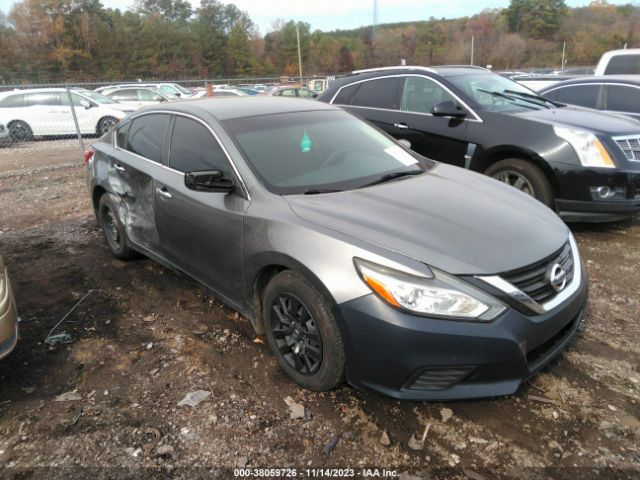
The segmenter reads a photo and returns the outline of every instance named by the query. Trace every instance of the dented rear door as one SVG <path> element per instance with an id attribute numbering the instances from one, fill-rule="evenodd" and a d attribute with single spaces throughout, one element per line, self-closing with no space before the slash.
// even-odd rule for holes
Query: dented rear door
<path id="1" fill-rule="evenodd" d="M 124 223 L 128 238 L 134 243 L 154 253 L 159 254 L 158 233 L 155 220 L 155 180 L 164 168 L 162 164 L 165 153 L 165 140 L 170 118 L 168 114 L 158 113 L 151 113 L 135 117 L 129 124 L 125 134 L 119 130 L 118 138 L 119 146 L 111 157 L 108 173 L 111 191 L 120 198 L 120 217 Z"/>

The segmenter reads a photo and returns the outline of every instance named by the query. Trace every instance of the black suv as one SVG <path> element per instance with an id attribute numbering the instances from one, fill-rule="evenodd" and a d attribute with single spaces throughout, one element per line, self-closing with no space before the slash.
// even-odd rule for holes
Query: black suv
<path id="1" fill-rule="evenodd" d="M 359 71 L 334 81 L 318 100 L 342 106 L 372 123 L 396 138 L 409 141 L 413 149 L 426 157 L 484 173 L 528 193 L 555 210 L 567 221 L 608 221 L 623 218 L 640 210 L 640 123 L 632 119 L 588 109 L 552 102 L 517 83 L 483 68 L 466 66 L 413 67 L 390 67 Z"/>

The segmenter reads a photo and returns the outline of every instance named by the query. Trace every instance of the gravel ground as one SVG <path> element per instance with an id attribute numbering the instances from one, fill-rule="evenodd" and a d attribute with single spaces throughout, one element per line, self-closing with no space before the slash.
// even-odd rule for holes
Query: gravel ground
<path id="1" fill-rule="evenodd" d="M 403 479 L 582 478 L 640 478 L 640 272 L 640 218 L 609 225 L 572 225 L 589 275 L 591 292 L 584 327 L 570 348 L 513 396 L 488 400 L 444 403 L 398 402 L 344 386 L 330 393 L 314 393 L 297 388 L 279 369 L 263 340 L 255 336 L 248 320 L 216 301 L 211 294 L 193 281 L 145 259 L 127 263 L 113 260 L 90 211 L 77 140 L 58 140 L 0 148 L 0 250 L 8 265 L 21 318 L 19 346 L 0 365 L 0 479 L 98 478 L 234 478 L 233 468 L 295 468 L 298 475 L 311 476 L 307 469 L 346 468 L 362 478 L 369 468 L 390 469 Z M 74 342 L 51 348 L 42 342 L 48 332 L 86 293 L 91 292 L 57 331 L 71 334 Z M 195 407 L 177 405 L 188 393 L 201 390 L 207 397 Z M 411 437 L 421 437 L 427 429 L 424 448 L 418 449 Z M 338 473 L 348 479 L 350 471 L 315 473 L 315 479 Z M 263 478 L 280 478 L 276 472 L 259 472 Z"/>

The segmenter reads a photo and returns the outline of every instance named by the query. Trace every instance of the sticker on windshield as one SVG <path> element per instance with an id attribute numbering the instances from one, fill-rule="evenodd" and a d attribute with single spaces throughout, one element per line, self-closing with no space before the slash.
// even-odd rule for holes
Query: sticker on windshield
<path id="1" fill-rule="evenodd" d="M 311 150 L 312 146 L 312 142 L 307 133 L 305 129 L 304 134 L 300 142 L 300 148 L 303 153 L 307 153 Z"/>
<path id="2" fill-rule="evenodd" d="M 414 165 L 419 162 L 417 160 L 407 152 L 398 146 L 394 145 L 385 149 L 384 151 L 406 166 Z"/>

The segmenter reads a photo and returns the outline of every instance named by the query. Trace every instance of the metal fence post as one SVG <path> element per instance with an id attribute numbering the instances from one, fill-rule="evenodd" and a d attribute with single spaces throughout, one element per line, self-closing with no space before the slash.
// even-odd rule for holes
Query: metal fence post
<path id="1" fill-rule="evenodd" d="M 67 84 L 66 89 L 67 93 L 72 116 L 77 134 L 80 148 L 84 156 L 85 150 L 82 137 L 77 119 L 76 113 L 75 111 L 75 107 L 73 103 L 73 99 L 71 93 L 70 88 Z"/>

